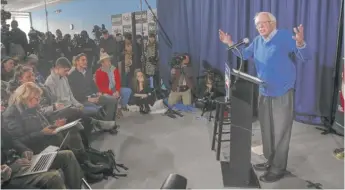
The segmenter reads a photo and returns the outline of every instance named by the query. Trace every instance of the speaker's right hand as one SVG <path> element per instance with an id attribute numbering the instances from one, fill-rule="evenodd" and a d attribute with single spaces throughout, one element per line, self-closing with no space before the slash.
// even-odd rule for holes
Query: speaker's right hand
<path id="1" fill-rule="evenodd" d="M 220 28 L 219 31 L 219 38 L 222 43 L 227 44 L 227 45 L 232 44 L 232 40 L 230 35 L 226 33 L 224 33 Z"/>

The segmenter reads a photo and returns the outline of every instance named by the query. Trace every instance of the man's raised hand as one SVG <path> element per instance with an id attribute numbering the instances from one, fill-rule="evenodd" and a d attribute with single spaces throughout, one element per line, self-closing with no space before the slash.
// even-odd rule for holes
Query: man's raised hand
<path id="1" fill-rule="evenodd" d="M 219 38 L 221 42 L 228 45 L 232 43 L 232 40 L 230 35 L 226 33 L 224 33 L 220 28 L 219 30 Z"/>
<path id="2" fill-rule="evenodd" d="M 296 42 L 296 46 L 299 47 L 303 46 L 304 44 L 304 28 L 301 23 L 297 28 L 295 26 L 294 30 L 295 36 L 292 36 L 292 37 Z"/>

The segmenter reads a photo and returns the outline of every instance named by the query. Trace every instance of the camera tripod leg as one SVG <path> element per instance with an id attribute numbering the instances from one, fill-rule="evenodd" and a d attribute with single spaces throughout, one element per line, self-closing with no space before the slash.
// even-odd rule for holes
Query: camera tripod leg
<path id="1" fill-rule="evenodd" d="M 207 110 L 205 106 L 204 107 L 202 110 L 201 118 L 202 117 L 203 117 L 206 111 Z"/>
<path id="2" fill-rule="evenodd" d="M 212 109 L 209 114 L 209 122 L 211 122 L 212 118 L 214 118 L 212 115 L 212 111 L 213 113 Z"/>

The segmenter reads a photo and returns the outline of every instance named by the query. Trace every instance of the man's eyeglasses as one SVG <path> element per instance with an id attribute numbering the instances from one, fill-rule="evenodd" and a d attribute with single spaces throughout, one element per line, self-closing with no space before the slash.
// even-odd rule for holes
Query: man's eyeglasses
<path id="1" fill-rule="evenodd" d="M 273 21 L 262 21 L 264 22 L 259 22 L 255 24 L 257 29 L 259 27 L 261 27 L 259 26 L 265 25 L 272 22 Z"/>

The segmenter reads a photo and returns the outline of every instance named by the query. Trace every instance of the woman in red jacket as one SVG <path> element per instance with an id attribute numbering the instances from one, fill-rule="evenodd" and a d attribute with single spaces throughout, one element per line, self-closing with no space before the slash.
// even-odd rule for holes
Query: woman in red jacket
<path id="1" fill-rule="evenodd" d="M 96 84 L 99 90 L 102 94 L 106 94 L 114 96 L 117 98 L 121 98 L 120 100 L 122 109 L 123 108 L 127 108 L 127 107 L 132 91 L 130 88 L 122 88 L 121 85 L 121 79 L 120 74 L 118 69 L 112 65 L 111 64 L 111 57 L 107 53 L 103 53 L 100 58 L 99 63 L 101 63 L 101 67 L 97 70 L 95 74 Z"/>

